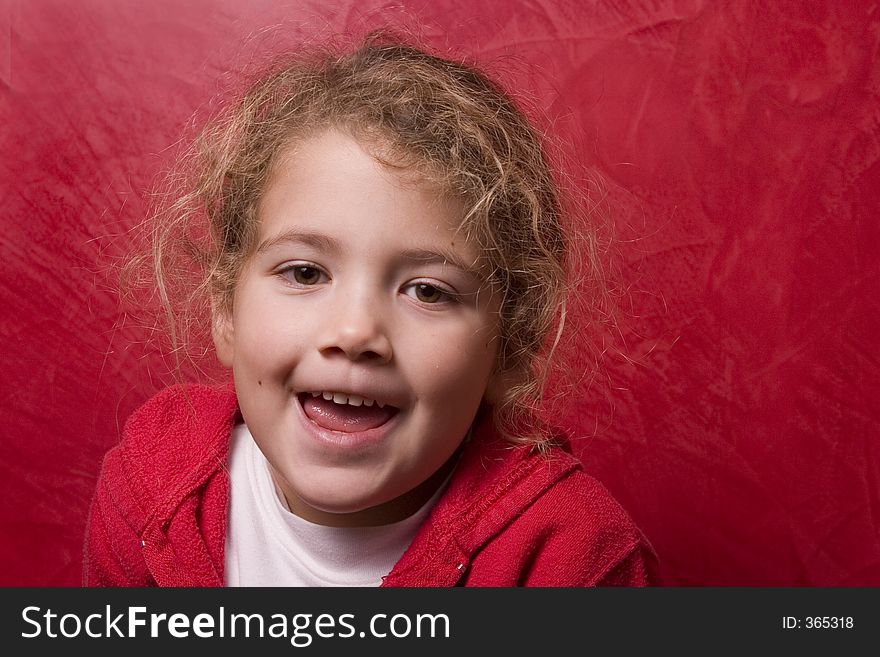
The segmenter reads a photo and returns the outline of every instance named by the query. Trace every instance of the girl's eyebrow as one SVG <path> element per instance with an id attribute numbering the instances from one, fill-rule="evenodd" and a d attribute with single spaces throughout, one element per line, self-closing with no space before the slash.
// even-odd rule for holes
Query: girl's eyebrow
<path id="1" fill-rule="evenodd" d="M 476 263 L 469 264 L 458 254 L 453 251 L 445 249 L 434 250 L 426 249 L 407 249 L 401 253 L 401 259 L 409 261 L 427 264 L 437 264 L 448 265 L 459 270 L 466 275 L 478 281 L 482 278 L 482 272 Z"/>
<path id="2" fill-rule="evenodd" d="M 285 244 L 302 244 L 323 251 L 337 253 L 342 250 L 340 243 L 334 238 L 320 233 L 303 231 L 295 229 L 291 229 L 275 236 L 265 239 L 257 248 L 256 253 L 263 253 L 277 246 Z"/>
<path id="3" fill-rule="evenodd" d="M 478 281 L 482 279 L 482 270 L 474 263 L 468 263 L 456 252 L 446 249 L 429 249 L 414 248 L 405 250 L 399 255 L 402 260 L 424 264 L 438 264 L 447 265 L 459 270 L 466 275 Z M 302 244 L 323 251 L 333 253 L 340 253 L 345 249 L 338 240 L 330 236 L 314 232 L 291 229 L 275 236 L 267 238 L 257 248 L 256 253 L 263 253 L 277 246 L 285 244 Z"/>

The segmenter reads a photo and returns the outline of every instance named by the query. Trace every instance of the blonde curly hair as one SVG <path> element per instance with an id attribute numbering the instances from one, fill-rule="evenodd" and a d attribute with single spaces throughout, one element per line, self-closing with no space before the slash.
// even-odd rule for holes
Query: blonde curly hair
<path id="1" fill-rule="evenodd" d="M 542 136 L 501 86 L 471 64 L 441 58 L 386 32 L 370 34 L 353 49 L 311 48 L 284 56 L 205 126 L 170 178 L 175 193 L 151 215 L 152 248 L 146 258 L 156 284 L 155 290 L 168 323 L 173 348 L 179 350 L 195 332 L 207 336 L 211 304 L 230 307 L 239 273 L 255 244 L 258 203 L 276 158 L 296 140 L 330 127 L 341 128 L 378 147 L 384 163 L 420 172 L 467 207 L 460 229 L 480 247 L 490 283 L 500 292 L 500 338 L 496 369 L 510 384 L 492 407 L 498 430 L 511 441 L 542 445 L 549 437 L 537 418 L 553 355 L 565 323 L 572 250 L 563 229 L 561 196 L 546 155 Z"/>

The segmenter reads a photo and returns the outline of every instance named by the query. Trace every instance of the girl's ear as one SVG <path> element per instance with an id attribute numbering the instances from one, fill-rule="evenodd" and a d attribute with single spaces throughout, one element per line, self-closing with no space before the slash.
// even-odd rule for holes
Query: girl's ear
<path id="1" fill-rule="evenodd" d="M 211 304 L 212 322 L 211 330 L 213 342 L 218 359 L 222 365 L 228 368 L 232 367 L 234 351 L 234 339 L 232 313 L 229 304 L 213 299 Z"/>

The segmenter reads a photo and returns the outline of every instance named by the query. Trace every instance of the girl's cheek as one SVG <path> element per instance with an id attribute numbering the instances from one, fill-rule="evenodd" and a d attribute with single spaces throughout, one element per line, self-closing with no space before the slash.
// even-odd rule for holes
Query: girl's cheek
<path id="1" fill-rule="evenodd" d="M 432 378 L 437 386 L 458 390 L 467 389 L 471 383 L 476 383 L 490 371 L 494 356 L 494 349 L 487 347 L 486 341 L 470 339 L 454 346 L 447 341 L 448 348 L 441 353 L 436 354 L 432 357 L 428 366 L 432 374 Z"/>

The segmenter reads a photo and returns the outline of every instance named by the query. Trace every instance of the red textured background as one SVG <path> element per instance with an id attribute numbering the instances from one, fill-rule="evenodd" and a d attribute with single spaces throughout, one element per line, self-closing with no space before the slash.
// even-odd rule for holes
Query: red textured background
<path id="1" fill-rule="evenodd" d="M 880 7 L 874 2 L 531 1 L 310 2 L 144 2 L 0 1 L 0 342 L 0 427 L 0 585 L 78 585 L 84 521 L 102 454 L 117 440 L 120 424 L 161 382 L 161 365 L 135 329 L 122 323 L 105 263 L 127 245 L 125 232 L 142 218 L 146 193 L 193 112 L 224 86 L 225 71 L 248 61 L 256 43 L 294 43 L 303 36 L 345 29 L 357 32 L 382 23 L 416 26 L 428 42 L 506 65 L 516 86 L 532 93 L 582 162 L 603 174 L 618 232 L 631 311 L 621 326 L 628 360 L 614 356 L 605 364 L 612 391 L 572 396 L 563 420 L 595 437 L 578 445 L 589 470 L 599 476 L 641 525 L 661 557 L 663 582 L 670 585 L 880 585 L 880 446 L 878 442 L 880 227 Z"/>

